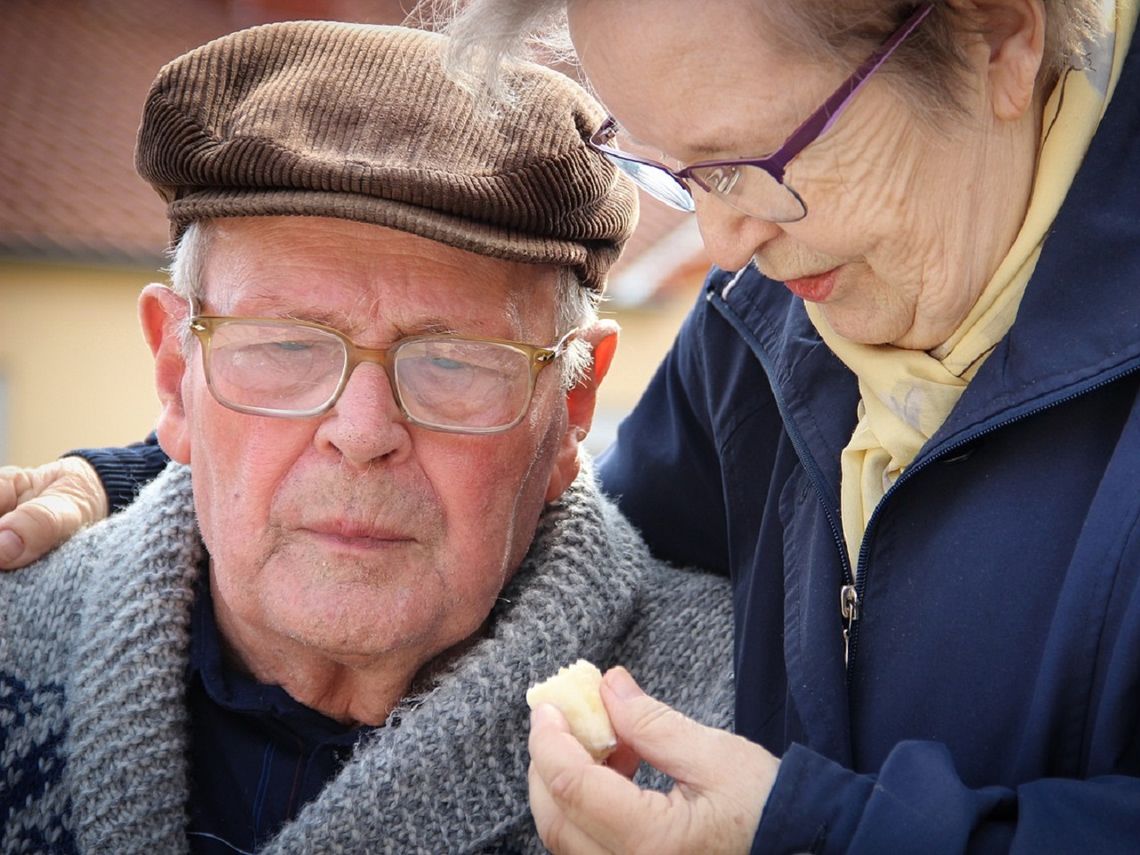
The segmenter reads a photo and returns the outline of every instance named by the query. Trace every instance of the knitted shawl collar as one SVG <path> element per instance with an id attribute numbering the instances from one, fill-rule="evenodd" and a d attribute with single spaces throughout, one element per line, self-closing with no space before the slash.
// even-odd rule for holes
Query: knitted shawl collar
<path id="1" fill-rule="evenodd" d="M 633 530 L 599 493 L 587 469 L 563 498 L 545 511 L 530 552 L 494 608 L 487 633 L 435 678 L 435 684 L 393 712 L 387 724 L 364 737 L 343 771 L 262 852 L 337 851 L 463 852 L 480 850 L 512 835 L 541 852 L 528 815 L 526 787 L 528 711 L 523 697 L 526 686 L 580 656 L 607 666 L 633 615 L 636 585 L 650 559 Z M 197 530 L 188 468 L 173 464 L 131 507 L 90 537 L 99 566 L 86 578 L 66 692 L 69 728 L 65 777 L 72 797 L 72 825 L 81 851 L 185 852 L 189 720 L 184 699 L 193 585 L 203 549 Z"/>

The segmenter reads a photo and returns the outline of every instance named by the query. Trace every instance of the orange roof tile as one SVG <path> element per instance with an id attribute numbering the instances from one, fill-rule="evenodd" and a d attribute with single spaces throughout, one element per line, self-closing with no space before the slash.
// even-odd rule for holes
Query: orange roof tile
<path id="1" fill-rule="evenodd" d="M 397 24 L 405 16 L 398 2 L 346 3 L 333 0 L 281 2 L 229 0 L 120 0 L 92 3 L 85 0 L 6 0 L 0 41 L 0 253 L 116 261 L 152 261 L 161 257 L 167 238 L 162 202 L 133 171 L 133 149 L 142 103 L 158 68 L 174 57 L 227 32 L 272 20 L 307 17 L 347 18 Z"/>
<path id="2" fill-rule="evenodd" d="M 167 242 L 162 202 L 133 171 L 133 148 L 141 107 L 153 77 L 165 62 L 221 34 L 275 19 L 320 18 L 399 24 L 415 0 L 115 0 L 109 3 L 86 0 L 5 0 L 0 35 L 0 254 L 156 264 Z M 617 271 L 674 230 L 681 216 L 650 199 L 643 199 L 642 220 Z"/>

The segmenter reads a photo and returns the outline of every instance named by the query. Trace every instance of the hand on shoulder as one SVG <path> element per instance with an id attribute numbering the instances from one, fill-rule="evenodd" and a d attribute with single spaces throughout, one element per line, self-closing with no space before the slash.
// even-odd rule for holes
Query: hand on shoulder
<path id="1" fill-rule="evenodd" d="M 39 466 L 26 468 L 11 466 L 0 467 L 0 570 L 10 570 L 22 567 L 34 561 L 75 534 L 80 528 L 103 519 L 108 515 L 107 496 L 97 473 L 87 461 L 78 457 L 65 457 Z"/>

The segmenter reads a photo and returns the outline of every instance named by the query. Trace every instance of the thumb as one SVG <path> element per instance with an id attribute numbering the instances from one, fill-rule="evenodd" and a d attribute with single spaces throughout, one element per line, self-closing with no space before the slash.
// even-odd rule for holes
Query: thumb
<path id="1" fill-rule="evenodd" d="M 724 750 L 724 732 L 703 726 L 645 693 L 624 668 L 619 666 L 609 670 L 603 679 L 601 694 L 618 739 L 652 766 L 682 783 L 699 789 L 715 782 L 718 772 L 721 776 L 731 759 L 718 757 Z"/>
<path id="2" fill-rule="evenodd" d="M 83 525 L 102 519 L 107 513 L 107 497 L 96 472 L 83 458 L 67 457 L 34 468 L 0 467 L 0 569 L 14 569 L 32 562 L 73 534 Z"/>
<path id="3" fill-rule="evenodd" d="M 82 514 L 70 497 L 46 494 L 37 498 L 26 501 L 9 513 L 0 518 L 0 569 L 14 569 L 33 562 L 79 529 L 83 522 Z"/>

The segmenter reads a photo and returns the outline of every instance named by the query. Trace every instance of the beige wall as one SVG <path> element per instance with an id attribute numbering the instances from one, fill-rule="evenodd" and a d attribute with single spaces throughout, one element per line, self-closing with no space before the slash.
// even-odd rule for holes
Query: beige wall
<path id="1" fill-rule="evenodd" d="M 151 360 L 136 319 L 135 304 L 140 287 L 160 276 L 142 269 L 84 267 L 60 264 L 12 262 L 0 260 L 0 395 L 0 463 L 32 464 L 48 460 L 73 447 L 129 443 L 145 437 L 159 412 L 151 376 Z"/>
<path id="2" fill-rule="evenodd" d="M 622 327 L 618 346 L 611 369 L 599 391 L 595 424 L 587 445 L 596 455 L 614 439 L 617 424 L 638 400 L 670 346 L 685 317 L 696 299 L 696 289 L 675 294 L 667 301 L 645 306 L 616 308 L 603 302 L 601 316 L 615 319 Z"/>

